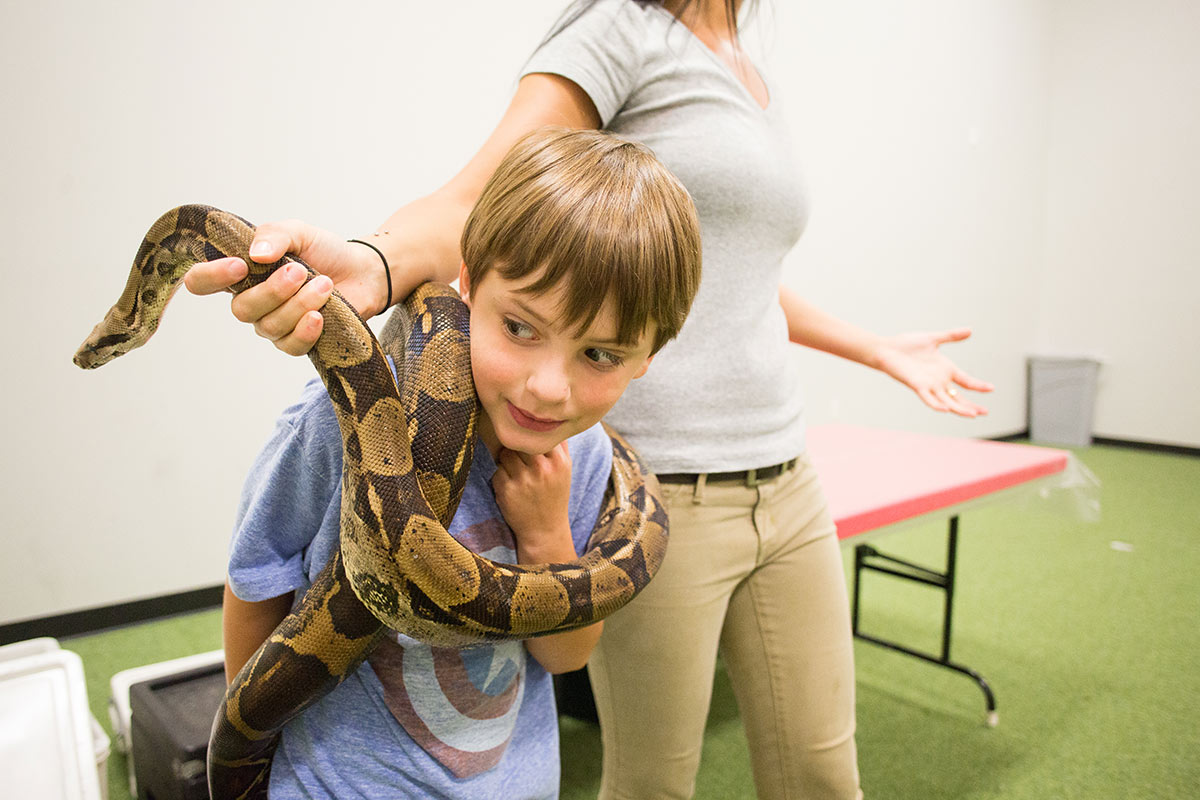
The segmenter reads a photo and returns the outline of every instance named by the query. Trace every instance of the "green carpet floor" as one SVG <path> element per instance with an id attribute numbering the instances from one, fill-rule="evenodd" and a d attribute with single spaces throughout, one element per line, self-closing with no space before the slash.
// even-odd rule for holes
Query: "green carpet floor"
<path id="1" fill-rule="evenodd" d="M 962 515 L 952 657 L 984 674 L 996 693 L 1001 721 L 996 729 L 984 726 L 983 694 L 968 678 L 862 642 L 856 643 L 858 682 L 858 743 L 863 787 L 867 798 L 1007 800 L 1171 798 L 1200 797 L 1200 628 L 1200 458 L 1096 446 L 1074 452 L 1102 481 L 1103 520 L 1088 523 L 1032 502 L 990 505 Z M 83 656 L 93 712 L 106 728 L 109 676 L 122 669 L 220 647 L 219 613 L 213 610 L 67 640 L 63 645 Z M 718 673 L 696 797 L 723 800 L 754 797 L 745 742 L 733 697 L 723 672 Z M 865 578 L 863 630 L 936 652 L 941 595 L 925 587 L 901 585 L 881 575 Z M 563 800 L 594 798 L 599 778 L 599 736 L 593 724 L 562 720 Z M 914 526 L 874 541 L 880 550 L 938 567 L 944 560 L 944 525 Z M 108 762 L 110 800 L 128 800 L 124 757 L 115 751 Z"/>

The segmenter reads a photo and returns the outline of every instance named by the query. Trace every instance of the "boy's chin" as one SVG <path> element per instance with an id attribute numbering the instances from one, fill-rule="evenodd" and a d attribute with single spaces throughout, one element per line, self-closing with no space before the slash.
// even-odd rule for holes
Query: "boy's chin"
<path id="1" fill-rule="evenodd" d="M 544 432 L 537 432 L 524 429 L 518 425 L 505 425 L 502 429 L 497 431 L 497 438 L 501 447 L 508 450 L 529 455 L 542 455 L 549 452 L 571 436 L 579 432 L 575 427 L 565 424 L 552 431 Z"/>
<path id="2" fill-rule="evenodd" d="M 564 437 L 554 437 L 549 439 L 545 437 L 537 437 L 537 441 L 530 437 L 507 436 L 501 436 L 498 441 L 503 449 L 528 455 L 544 455 L 552 450 L 563 441 Z"/>
<path id="3" fill-rule="evenodd" d="M 529 455 L 542 455 L 551 451 L 564 441 L 590 427 L 593 423 L 575 418 L 565 421 L 550 431 L 531 430 L 522 426 L 511 417 L 506 419 L 502 416 L 497 424 L 495 418 L 485 412 L 481 416 L 481 421 L 486 420 L 480 427 L 486 444 L 489 438 L 502 449 Z"/>

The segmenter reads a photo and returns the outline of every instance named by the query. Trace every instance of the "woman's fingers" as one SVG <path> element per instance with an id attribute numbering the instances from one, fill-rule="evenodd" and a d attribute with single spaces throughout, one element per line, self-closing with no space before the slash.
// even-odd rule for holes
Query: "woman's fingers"
<path id="1" fill-rule="evenodd" d="M 196 264 L 185 274 L 184 281 L 185 287 L 192 293 L 198 295 L 207 295 L 226 290 L 247 276 L 249 270 L 246 264 L 241 258 L 231 257 Z"/>
<path id="2" fill-rule="evenodd" d="M 281 351 L 290 355 L 298 356 L 307 354 L 315 344 L 323 329 L 323 317 L 318 311 L 309 311 L 302 316 L 290 333 L 279 339 L 274 340 L 273 345 Z"/>
<path id="3" fill-rule="evenodd" d="M 295 296 L 307 278 L 307 271 L 299 264 L 289 264 L 276 271 L 261 283 L 236 295 L 230 305 L 235 318 L 242 322 L 256 323 L 264 317 L 278 309 Z M 298 319 L 299 313 L 294 316 Z"/>
<path id="4" fill-rule="evenodd" d="M 310 272 L 300 263 L 289 263 L 277 269 L 261 283 L 236 294 L 231 303 L 232 314 L 240 321 L 253 324 L 257 334 L 273 342 L 277 348 L 291 355 L 301 355 L 308 352 L 320 336 L 323 326 L 320 310 L 331 296 L 334 284 L 332 278 L 319 274 L 309 280 Z M 333 270 L 346 267 L 338 259 L 344 259 L 345 242 L 335 236 L 297 220 L 288 220 L 259 226 L 249 249 L 250 258 L 255 262 L 269 264 L 282 259 L 286 253 L 295 253 L 305 260 Z M 245 278 L 248 272 L 247 263 L 240 258 L 232 257 L 195 264 L 184 277 L 184 284 L 192 294 L 207 295 L 227 290 Z"/>
<path id="5" fill-rule="evenodd" d="M 954 382 L 963 387 L 972 391 L 985 392 L 993 391 L 994 387 L 991 383 L 978 379 L 960 370 L 956 370 L 953 375 Z"/>
<path id="6" fill-rule="evenodd" d="M 972 418 L 986 414 L 987 409 L 971 401 L 960 393 L 957 388 L 952 385 L 937 387 L 931 390 L 931 393 L 942 407 L 938 409 L 946 411 L 965 417 Z"/>
<path id="7" fill-rule="evenodd" d="M 292 263 L 280 268 L 261 284 L 237 295 L 233 300 L 231 306 L 234 316 L 240 321 L 254 323 L 255 330 L 261 336 L 275 342 L 291 335 L 301 319 L 311 312 L 317 312 L 327 302 L 332 290 L 332 281 L 326 276 L 319 275 L 308 281 L 308 271 L 299 264 Z M 301 335 L 302 340 L 308 337 Z"/>
<path id="8" fill-rule="evenodd" d="M 320 231 L 312 226 L 299 220 L 292 219 L 282 221 L 266 223 L 257 227 L 249 252 L 255 262 L 268 264 L 278 260 L 288 253 L 294 253 L 304 257 L 307 250 L 311 248 Z"/>
<path id="9" fill-rule="evenodd" d="M 935 335 L 935 340 L 938 345 L 948 343 L 962 341 L 968 338 L 972 335 L 972 330 L 968 326 L 959 328 L 947 330 Z"/>
<path id="10" fill-rule="evenodd" d="M 935 390 L 928 388 L 918 388 L 916 391 L 921 400 L 930 408 L 937 411 L 947 411 L 948 408 L 944 399 L 938 395 Z"/>
<path id="11" fill-rule="evenodd" d="M 914 389 L 921 400 L 930 408 L 937 411 L 953 413 L 960 416 L 971 418 L 988 414 L 987 409 L 971 401 L 965 397 L 952 385 L 944 386 L 927 386 Z"/>

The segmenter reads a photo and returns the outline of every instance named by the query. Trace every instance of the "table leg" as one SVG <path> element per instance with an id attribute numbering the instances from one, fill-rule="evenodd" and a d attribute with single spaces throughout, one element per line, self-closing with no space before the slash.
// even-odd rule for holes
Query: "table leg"
<path id="1" fill-rule="evenodd" d="M 852 611 L 852 631 L 856 638 L 909 655 L 968 676 L 976 682 L 984 693 L 987 709 L 986 724 L 992 728 L 999 723 L 994 694 L 986 680 L 978 673 L 963 665 L 953 662 L 950 657 L 954 587 L 955 589 L 958 530 L 958 516 L 950 518 L 945 572 L 941 572 L 882 553 L 870 545 L 864 544 L 856 546 Z M 862 633 L 859 625 L 862 576 L 863 571 L 877 572 L 935 587 L 944 593 L 944 605 L 942 625 L 942 647 L 939 655 L 933 655 L 910 648 L 890 640 Z"/>

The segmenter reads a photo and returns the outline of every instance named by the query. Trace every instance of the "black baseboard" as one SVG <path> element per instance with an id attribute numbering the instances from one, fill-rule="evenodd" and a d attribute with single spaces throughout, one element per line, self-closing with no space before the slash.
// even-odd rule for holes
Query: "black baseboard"
<path id="1" fill-rule="evenodd" d="M 1163 443 L 1102 437 L 1093 437 L 1093 444 L 1164 453 L 1189 456 L 1200 456 L 1200 447 L 1196 447 Z"/>
<path id="2" fill-rule="evenodd" d="M 1093 436 L 1091 444 L 1115 447 L 1196 457 L 1200 455 L 1200 447 L 1108 437 Z M 1024 440 L 1029 438 L 1029 429 L 1011 434 L 989 437 L 992 441 L 1009 441 Z"/>
<path id="3" fill-rule="evenodd" d="M 222 602 L 224 589 L 223 585 L 209 587 L 112 605 L 0 625 L 0 645 L 46 636 L 64 638 L 155 619 L 176 614 L 219 607 Z"/>

